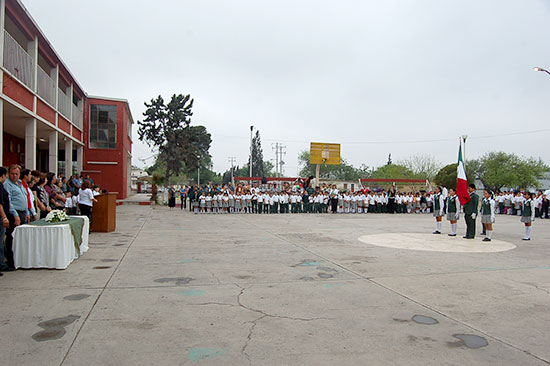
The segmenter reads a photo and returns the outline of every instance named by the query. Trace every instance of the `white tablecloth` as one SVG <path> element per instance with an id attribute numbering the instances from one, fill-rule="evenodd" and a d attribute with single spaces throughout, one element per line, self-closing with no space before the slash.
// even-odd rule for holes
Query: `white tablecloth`
<path id="1" fill-rule="evenodd" d="M 72 261 L 78 257 L 70 227 L 67 223 L 58 225 L 39 226 L 31 225 L 23 225 L 16 227 L 13 235 L 14 239 L 13 243 L 14 259 L 16 268 L 45 268 L 66 269 Z M 85 216 L 76 216 L 84 219 L 84 223 L 82 233 L 82 242 L 80 246 L 80 255 L 88 251 L 89 227 L 89 219 Z"/>

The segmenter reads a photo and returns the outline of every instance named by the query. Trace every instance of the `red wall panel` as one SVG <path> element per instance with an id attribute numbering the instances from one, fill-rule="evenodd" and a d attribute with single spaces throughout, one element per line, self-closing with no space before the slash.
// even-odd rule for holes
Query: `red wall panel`
<path id="1" fill-rule="evenodd" d="M 69 122 L 59 114 L 58 117 L 58 127 L 65 132 L 70 135 L 71 133 L 71 126 L 70 122 Z"/>
<path id="2" fill-rule="evenodd" d="M 14 79 L 5 73 L 4 72 L 3 83 L 3 93 L 19 103 L 24 106 L 31 111 L 33 110 L 34 98 L 33 94 L 27 90 L 24 86 Z"/>
<path id="3" fill-rule="evenodd" d="M 82 141 L 82 132 L 77 129 L 77 128 L 73 126 L 73 129 L 72 136 L 76 138 L 77 140 Z"/>
<path id="4" fill-rule="evenodd" d="M 54 125 L 55 125 L 55 114 L 56 112 L 50 107 L 39 99 L 37 99 L 37 114 L 48 121 Z"/>
<path id="5" fill-rule="evenodd" d="M 20 160 L 21 155 L 25 150 L 25 140 L 12 135 L 8 134 L 4 132 L 3 141 L 3 166 L 8 167 L 13 164 L 23 164 L 24 162 Z M 18 146 L 20 151 L 18 154 Z M 9 151 L 11 147 L 13 151 Z"/>

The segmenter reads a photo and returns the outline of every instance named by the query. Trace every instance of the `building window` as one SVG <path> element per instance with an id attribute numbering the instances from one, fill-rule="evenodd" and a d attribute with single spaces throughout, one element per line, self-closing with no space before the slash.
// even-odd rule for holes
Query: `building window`
<path id="1" fill-rule="evenodd" d="M 117 115 L 117 107 L 110 105 L 100 105 L 92 104 L 90 107 L 90 148 L 116 149 Z"/>

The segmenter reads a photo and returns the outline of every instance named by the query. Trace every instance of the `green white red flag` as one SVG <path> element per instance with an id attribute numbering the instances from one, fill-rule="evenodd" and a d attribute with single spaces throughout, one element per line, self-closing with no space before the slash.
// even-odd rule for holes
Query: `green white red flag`
<path id="1" fill-rule="evenodd" d="M 462 206 L 470 200 L 470 196 L 468 190 L 467 176 L 466 175 L 461 146 L 460 144 L 459 149 L 457 169 L 457 179 L 456 192 L 460 202 Z"/>

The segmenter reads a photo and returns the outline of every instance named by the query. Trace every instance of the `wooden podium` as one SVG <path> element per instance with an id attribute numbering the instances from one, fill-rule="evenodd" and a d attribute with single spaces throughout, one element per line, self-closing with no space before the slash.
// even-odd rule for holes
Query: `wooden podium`
<path id="1" fill-rule="evenodd" d="M 94 232 L 110 232 L 116 229 L 116 193 L 108 193 L 96 196 L 97 202 L 93 203 L 91 230 Z"/>

